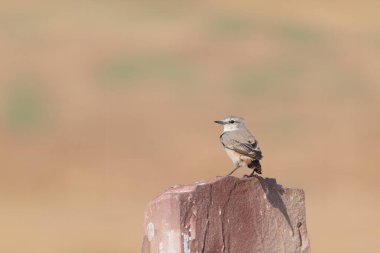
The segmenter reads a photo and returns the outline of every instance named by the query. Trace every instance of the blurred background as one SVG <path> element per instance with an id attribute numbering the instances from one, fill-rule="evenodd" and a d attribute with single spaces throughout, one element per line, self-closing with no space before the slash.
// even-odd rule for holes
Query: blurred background
<path id="1" fill-rule="evenodd" d="M 61 253 L 103 253 L 140 252 L 143 235 L 144 209 L 148 202 L 171 185 L 189 183 L 226 174 L 233 167 L 218 140 L 221 130 L 213 121 L 231 114 L 245 117 L 249 128 L 258 139 L 263 151 L 263 177 L 274 177 L 284 186 L 302 188 L 306 191 L 307 224 L 313 252 L 377 252 L 380 232 L 380 194 L 378 157 L 380 134 L 380 3 L 375 1 L 261 1 L 246 3 L 221 1 L 213 2 L 189 1 L 80 1 L 2 1 L 0 11 L 0 242 L 0 252 Z M 248 169 L 242 169 L 235 175 L 247 174 Z"/>

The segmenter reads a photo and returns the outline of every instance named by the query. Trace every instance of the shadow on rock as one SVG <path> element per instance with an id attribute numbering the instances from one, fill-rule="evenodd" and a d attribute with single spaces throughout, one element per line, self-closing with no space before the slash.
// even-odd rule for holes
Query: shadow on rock
<path id="1" fill-rule="evenodd" d="M 264 178 L 255 175 L 254 177 L 258 179 L 266 195 L 267 199 L 272 206 L 280 210 L 280 211 L 284 216 L 288 224 L 294 233 L 294 231 L 288 214 L 287 209 L 281 197 L 281 196 L 284 192 L 284 190 L 281 185 L 278 185 L 275 179 L 268 178 Z"/>

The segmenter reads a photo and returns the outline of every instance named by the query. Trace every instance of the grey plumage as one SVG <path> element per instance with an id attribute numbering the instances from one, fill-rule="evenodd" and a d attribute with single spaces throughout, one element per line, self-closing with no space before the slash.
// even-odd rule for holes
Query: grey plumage
<path id="1" fill-rule="evenodd" d="M 256 140 L 248 130 L 244 129 L 245 130 L 239 130 L 224 132 L 220 137 L 221 142 L 224 147 L 228 149 L 232 150 L 238 153 L 249 157 L 255 160 L 260 160 L 262 157 L 262 153 L 259 146 L 257 141 Z"/>
<path id="2" fill-rule="evenodd" d="M 223 133 L 220 136 L 220 140 L 227 154 L 232 161 L 235 167 L 228 175 L 230 175 L 240 167 L 243 166 L 253 169 L 253 172 L 248 176 L 253 176 L 255 172 L 261 175 L 261 168 L 260 159 L 262 159 L 262 153 L 257 141 L 250 132 L 245 126 L 245 122 L 243 118 L 234 116 L 230 116 L 220 120 L 214 122 L 223 125 L 224 129 Z"/>

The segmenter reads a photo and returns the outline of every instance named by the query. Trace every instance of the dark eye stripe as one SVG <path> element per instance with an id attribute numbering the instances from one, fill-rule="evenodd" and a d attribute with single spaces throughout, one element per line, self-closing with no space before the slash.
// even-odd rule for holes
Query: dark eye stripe
<path id="1" fill-rule="evenodd" d="M 232 124 L 236 122 L 234 120 L 230 120 L 230 121 L 228 122 Z"/>

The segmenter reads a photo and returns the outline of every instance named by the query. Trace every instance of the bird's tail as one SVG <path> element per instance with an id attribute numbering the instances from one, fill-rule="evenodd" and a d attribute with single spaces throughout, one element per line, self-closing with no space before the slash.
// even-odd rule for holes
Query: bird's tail
<path id="1" fill-rule="evenodd" d="M 261 169 L 261 165 L 259 160 L 253 160 L 248 166 L 248 168 L 253 168 L 256 173 L 260 174 L 262 173 Z"/>

